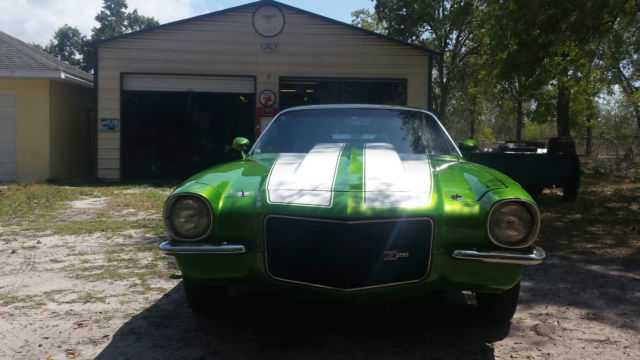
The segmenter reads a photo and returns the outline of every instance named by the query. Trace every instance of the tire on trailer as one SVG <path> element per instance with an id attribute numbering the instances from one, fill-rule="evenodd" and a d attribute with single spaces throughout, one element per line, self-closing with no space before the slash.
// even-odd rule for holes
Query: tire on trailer
<path id="1" fill-rule="evenodd" d="M 529 194 L 533 199 L 537 201 L 543 192 L 544 190 L 544 186 L 539 186 L 530 190 Z"/>
<path id="2" fill-rule="evenodd" d="M 569 176 L 563 188 L 563 200 L 567 202 L 575 202 L 579 196 L 581 180 L 581 170 L 580 161 L 578 156 L 574 154 L 569 164 L 570 171 Z"/>
<path id="3" fill-rule="evenodd" d="M 480 314 L 484 319 L 493 323 L 507 323 L 512 319 L 518 304 L 520 289 L 520 281 L 516 285 L 511 288 L 500 293 L 476 293 L 476 300 Z"/>
<path id="4" fill-rule="evenodd" d="M 183 283 L 184 290 L 187 301 L 194 312 L 198 314 L 204 314 L 209 313 L 227 300 L 228 291 L 228 287 L 224 286 L 208 285 L 190 279 L 184 278 Z"/>
<path id="5" fill-rule="evenodd" d="M 579 187 L 574 184 L 570 185 L 568 185 L 564 187 L 563 188 L 563 201 L 568 202 L 575 202 L 577 199 L 579 195 Z"/>

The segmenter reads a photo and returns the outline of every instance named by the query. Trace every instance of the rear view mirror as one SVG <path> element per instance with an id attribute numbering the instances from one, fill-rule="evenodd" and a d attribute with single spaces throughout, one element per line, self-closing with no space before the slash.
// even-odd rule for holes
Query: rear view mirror
<path id="1" fill-rule="evenodd" d="M 233 141 L 232 145 L 233 149 L 234 149 L 241 152 L 243 159 L 246 157 L 246 151 L 248 151 L 250 147 L 250 141 L 247 139 L 243 137 L 236 137 Z"/>
<path id="2" fill-rule="evenodd" d="M 475 151 L 478 149 L 478 145 L 476 141 L 472 139 L 466 139 L 459 144 L 459 148 L 462 153 L 467 153 Z"/>

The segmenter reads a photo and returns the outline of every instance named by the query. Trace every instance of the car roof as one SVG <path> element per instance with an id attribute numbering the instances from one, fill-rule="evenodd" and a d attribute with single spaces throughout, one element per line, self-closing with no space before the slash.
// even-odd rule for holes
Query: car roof
<path id="1" fill-rule="evenodd" d="M 326 109 L 380 109 L 387 110 L 391 109 L 396 110 L 409 110 L 414 111 L 429 112 L 423 109 L 404 106 L 392 105 L 385 105 L 363 104 L 326 104 L 322 105 L 311 105 L 297 106 L 286 109 L 281 112 L 285 112 L 297 110 Z"/>

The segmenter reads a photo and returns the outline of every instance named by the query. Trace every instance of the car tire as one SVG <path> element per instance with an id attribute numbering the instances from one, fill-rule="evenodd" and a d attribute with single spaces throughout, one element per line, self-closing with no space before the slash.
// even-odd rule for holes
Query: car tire
<path id="1" fill-rule="evenodd" d="M 520 281 L 516 285 L 511 288 L 500 293 L 476 293 L 476 300 L 480 314 L 484 319 L 493 323 L 507 323 L 512 319 L 517 307 L 520 290 Z"/>
<path id="2" fill-rule="evenodd" d="M 192 310 L 196 313 L 209 313 L 211 312 L 226 301 L 228 293 L 228 287 L 224 286 L 218 286 L 208 285 L 185 278 L 183 280 L 183 285 L 186 298 Z"/>

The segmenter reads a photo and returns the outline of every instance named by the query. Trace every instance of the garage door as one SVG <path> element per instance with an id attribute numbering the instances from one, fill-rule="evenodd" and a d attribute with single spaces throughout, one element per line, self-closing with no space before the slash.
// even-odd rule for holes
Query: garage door
<path id="1" fill-rule="evenodd" d="M 17 132 L 16 123 L 17 119 L 16 100 L 16 92 L 9 90 L 0 90 L 0 181 L 15 181 L 17 178 L 17 155 L 16 146 Z"/>
<path id="2" fill-rule="evenodd" d="M 127 91 L 155 91 L 178 92 L 199 92 L 222 93 L 255 93 L 254 79 L 251 77 L 237 77 L 203 76 L 167 75 L 135 74 L 124 74 L 123 79 L 122 90 Z"/>
<path id="3" fill-rule="evenodd" d="M 255 86 L 253 77 L 199 76 L 179 75 L 124 74 L 121 95 L 121 156 L 122 178 L 128 180 L 146 180 L 169 181 L 182 180 L 205 168 L 237 158 L 240 154 L 229 146 L 235 137 L 242 136 L 251 140 L 255 133 Z"/>

